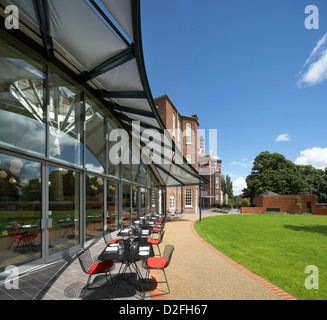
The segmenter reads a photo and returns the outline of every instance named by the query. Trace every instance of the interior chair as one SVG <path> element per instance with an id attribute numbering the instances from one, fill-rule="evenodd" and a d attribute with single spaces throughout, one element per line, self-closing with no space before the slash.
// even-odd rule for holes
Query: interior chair
<path id="1" fill-rule="evenodd" d="M 163 288 L 159 289 L 162 293 L 157 294 L 155 295 L 151 295 L 152 297 L 154 296 L 165 295 L 170 293 L 170 290 L 167 278 L 165 271 L 165 269 L 169 266 L 174 249 L 174 246 L 170 245 L 166 245 L 164 251 L 163 256 L 161 257 L 151 257 L 146 260 L 143 261 L 143 265 L 142 265 L 147 271 L 144 281 L 148 282 L 149 284 L 153 283 L 157 284 L 162 283 L 166 283 L 167 285 L 167 291 L 163 290 Z M 151 270 L 159 270 L 163 271 L 165 281 L 150 280 L 149 275 Z"/>
<path id="2" fill-rule="evenodd" d="M 161 255 L 160 249 L 159 244 L 161 244 L 162 243 L 163 237 L 165 233 L 164 229 L 163 231 L 162 229 L 159 233 L 158 239 L 154 239 L 150 238 L 147 239 L 147 242 L 157 246 L 159 254 L 160 257 Z"/>
<path id="3" fill-rule="evenodd" d="M 89 275 L 86 286 L 86 290 L 85 289 L 83 296 L 84 297 L 86 291 L 87 290 L 99 288 L 97 287 L 90 288 L 90 282 L 92 275 L 94 275 L 105 274 L 107 282 L 109 293 L 111 296 L 111 292 L 109 288 L 110 285 L 108 277 L 108 273 L 109 275 L 112 283 L 111 284 L 113 284 L 113 280 L 110 271 L 112 271 L 113 270 L 115 266 L 112 260 L 106 260 L 101 262 L 95 263 L 91 256 L 89 249 L 86 249 L 77 254 L 78 258 L 83 272 Z"/>
<path id="4" fill-rule="evenodd" d="M 17 227 L 14 236 L 14 238 L 18 240 L 18 242 L 16 248 L 16 249 L 21 248 L 23 248 L 24 250 L 28 250 L 26 249 L 30 248 L 33 250 L 36 250 L 36 246 L 35 239 L 37 237 L 37 233 L 28 234 L 24 233 L 19 233 L 19 231 Z"/>

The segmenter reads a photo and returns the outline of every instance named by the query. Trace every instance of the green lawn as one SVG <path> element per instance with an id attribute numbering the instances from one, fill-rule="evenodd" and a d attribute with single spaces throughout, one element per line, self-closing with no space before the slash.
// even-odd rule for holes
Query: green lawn
<path id="1" fill-rule="evenodd" d="M 279 214 L 270 214 L 258 215 L 245 214 L 241 215 L 214 216 L 205 218 L 195 223 L 195 229 L 201 237 L 220 251 L 253 272 L 267 280 L 300 300 L 327 300 L 327 216 Z M 319 289 L 306 289 L 305 280 L 310 275 L 305 273 L 305 268 L 311 264 L 319 268 Z"/>

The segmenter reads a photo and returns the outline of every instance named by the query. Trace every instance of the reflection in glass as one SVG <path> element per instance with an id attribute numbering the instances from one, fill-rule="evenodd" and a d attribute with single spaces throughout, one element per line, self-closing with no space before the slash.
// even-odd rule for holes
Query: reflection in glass
<path id="1" fill-rule="evenodd" d="M 106 163 L 105 152 L 106 148 L 105 137 L 105 112 L 104 108 L 97 104 L 92 100 L 86 97 L 86 110 L 85 112 L 87 121 L 86 122 L 86 167 L 88 170 L 95 171 L 101 173 L 105 173 Z"/>
<path id="2" fill-rule="evenodd" d="M 81 92 L 55 75 L 51 75 L 50 94 L 50 103 L 48 112 L 49 116 L 49 136 L 50 144 L 49 149 L 50 157 L 58 159 L 79 166 L 83 166 L 83 146 L 81 142 L 81 137 L 83 130 L 83 124 L 82 119 L 83 109 L 82 96 Z M 90 118 L 89 116 L 85 118 L 87 122 Z"/>
<path id="3" fill-rule="evenodd" d="M 151 209 L 151 213 L 153 214 L 157 213 L 158 209 L 157 211 L 158 202 L 158 198 L 157 196 L 158 194 L 157 190 L 153 189 L 152 190 L 152 194 Z"/>
<path id="4" fill-rule="evenodd" d="M 150 189 L 146 189 L 146 213 L 151 213 L 150 207 L 151 199 L 151 191 Z"/>
<path id="5" fill-rule="evenodd" d="M 119 229 L 119 221 L 118 219 L 119 215 L 118 203 L 119 204 L 119 183 L 111 180 L 107 180 L 107 228 L 107 232 L 112 232 Z"/>
<path id="6" fill-rule="evenodd" d="M 138 211 L 138 202 L 139 204 L 138 197 L 138 187 L 133 185 L 132 188 L 132 222 L 133 222 L 138 219 L 139 216 Z"/>
<path id="7" fill-rule="evenodd" d="M 41 210 L 41 201 L 42 197 L 40 180 L 41 178 L 41 164 L 36 162 L 30 161 L 20 158 L 9 156 L 4 154 L 0 154 L 0 272 L 4 271 L 4 268 L 9 265 L 19 265 L 41 258 L 41 232 L 40 228 Z"/>
<path id="8" fill-rule="evenodd" d="M 131 185 L 127 184 L 123 184 L 123 190 L 122 209 L 122 220 L 123 226 L 129 226 L 131 223 Z"/>
<path id="9" fill-rule="evenodd" d="M 79 192 L 80 180 L 79 173 L 74 171 L 49 165 L 49 216 L 52 220 L 52 228 L 49 229 L 49 254 L 51 254 L 79 244 L 80 242 L 79 221 L 80 217 L 79 202 Z"/>
<path id="10" fill-rule="evenodd" d="M 113 155 L 110 152 L 111 148 L 118 142 L 114 141 L 110 141 L 109 139 L 108 144 L 108 174 L 113 176 L 116 177 L 120 177 L 120 166 L 113 163 L 116 163 L 116 159 L 112 159 L 111 160 L 110 155 Z M 107 130 L 108 137 L 109 137 L 111 132 L 116 129 L 120 127 L 116 120 L 114 120 L 114 119 L 110 113 L 108 113 Z"/>
<path id="11" fill-rule="evenodd" d="M 45 75 L 45 67 L 32 61 L 0 40 L 0 138 L 0 142 L 5 145 L 11 147 L 41 155 L 45 155 L 46 119 L 44 109 L 45 102 L 44 99 L 46 73 Z"/>
<path id="12" fill-rule="evenodd" d="M 104 218 L 103 214 L 104 206 L 104 182 L 102 178 L 96 176 L 86 175 L 86 241 L 94 238 L 101 237 L 104 229 Z"/>
<path id="13" fill-rule="evenodd" d="M 144 188 L 140 188 L 140 202 L 141 200 L 140 207 L 140 215 L 142 216 L 146 214 L 146 189 Z"/>

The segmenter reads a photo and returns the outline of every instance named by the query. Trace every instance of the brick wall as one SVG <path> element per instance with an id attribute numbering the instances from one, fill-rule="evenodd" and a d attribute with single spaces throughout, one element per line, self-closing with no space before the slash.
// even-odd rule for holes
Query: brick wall
<path id="1" fill-rule="evenodd" d="M 265 208 L 261 207 L 242 207 L 241 209 L 241 213 L 244 214 L 261 214 L 265 213 Z"/>
<path id="2" fill-rule="evenodd" d="M 314 195 L 264 195 L 253 199 L 253 201 L 256 207 L 242 208 L 240 213 L 259 213 L 261 214 L 267 212 L 267 208 L 276 209 L 280 209 L 280 212 L 295 213 L 304 213 L 308 212 L 308 205 L 310 202 L 311 208 L 311 213 L 314 215 L 327 215 L 327 208 L 316 208 L 316 196 Z M 299 198 L 299 202 L 303 206 L 300 208 L 294 204 L 298 202 L 298 196 Z"/>

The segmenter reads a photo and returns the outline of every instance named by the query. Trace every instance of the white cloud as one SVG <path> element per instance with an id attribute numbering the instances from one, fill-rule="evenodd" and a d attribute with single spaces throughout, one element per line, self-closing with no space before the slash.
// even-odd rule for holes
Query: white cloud
<path id="1" fill-rule="evenodd" d="M 314 147 L 314 148 L 301 151 L 301 155 L 295 160 L 295 164 L 300 165 L 311 165 L 316 168 L 319 169 L 324 169 L 327 165 L 327 148 L 322 148 Z"/>
<path id="2" fill-rule="evenodd" d="M 275 142 L 280 142 L 289 141 L 290 139 L 289 134 L 287 133 L 285 134 L 281 134 L 277 137 L 275 138 Z"/>
<path id="3" fill-rule="evenodd" d="M 234 161 L 229 164 L 232 166 L 237 166 L 248 167 L 248 165 L 249 164 L 240 162 Z"/>
<path id="4" fill-rule="evenodd" d="M 305 85 L 313 86 L 321 83 L 327 79 L 327 32 L 318 42 L 316 46 L 311 53 L 309 57 L 306 61 L 299 75 L 299 79 L 297 83 L 298 86 L 301 87 Z"/>
<path id="5" fill-rule="evenodd" d="M 232 181 L 233 183 L 233 193 L 234 195 L 238 195 L 241 194 L 243 189 L 247 187 L 246 180 L 242 177 L 237 178 L 236 180 Z"/>

